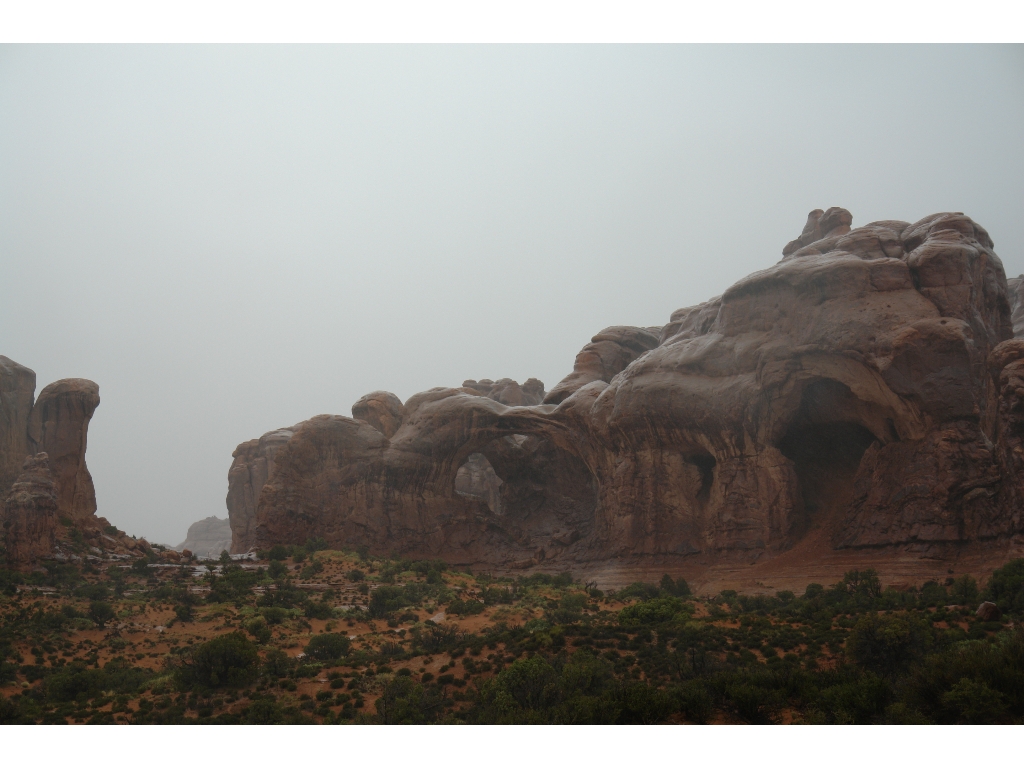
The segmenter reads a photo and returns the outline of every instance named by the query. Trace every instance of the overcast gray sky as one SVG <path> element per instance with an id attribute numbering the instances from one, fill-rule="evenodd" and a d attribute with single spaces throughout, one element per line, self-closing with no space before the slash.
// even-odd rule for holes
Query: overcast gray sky
<path id="1" fill-rule="evenodd" d="M 37 371 L 39 388 L 61 377 L 86 377 L 100 383 L 102 401 L 90 428 L 88 456 L 101 514 L 126 531 L 176 545 L 194 520 L 225 513 L 226 476 L 235 444 L 319 413 L 346 413 L 361 394 L 383 388 L 401 397 L 469 378 L 541 378 L 549 388 L 571 370 L 575 353 L 599 330 L 613 324 L 662 325 L 673 310 L 716 296 L 737 279 L 776 262 L 813 207 L 850 208 L 856 225 L 879 219 L 915 220 L 936 211 L 965 211 L 989 230 L 1010 276 L 1024 271 L 1024 47 L 600 46 L 538 47 L 0 47 L 0 352 Z"/>

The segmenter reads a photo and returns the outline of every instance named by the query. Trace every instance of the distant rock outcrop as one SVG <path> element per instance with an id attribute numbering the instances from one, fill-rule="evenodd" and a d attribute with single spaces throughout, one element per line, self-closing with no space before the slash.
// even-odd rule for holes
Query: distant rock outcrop
<path id="1" fill-rule="evenodd" d="M 21 471 L 6 497 L 2 511 L 2 526 L 8 566 L 21 567 L 32 566 L 42 559 L 52 555 L 57 542 L 58 520 L 58 499 L 46 452 L 25 458 Z"/>
<path id="2" fill-rule="evenodd" d="M 212 516 L 191 524 L 188 530 L 186 540 L 172 549 L 182 552 L 188 551 L 200 558 L 218 558 L 223 551 L 231 551 L 232 539 L 232 531 L 228 520 Z"/>
<path id="3" fill-rule="evenodd" d="M 918 222 L 880 221 L 852 230 L 849 211 L 812 211 L 800 237 L 785 246 L 781 261 L 740 281 L 709 302 L 675 311 L 664 327 L 614 326 L 595 336 L 577 356 L 573 372 L 545 395 L 542 385 L 466 381 L 461 388 L 437 388 L 415 395 L 400 408 L 379 392 L 357 403 L 357 418 L 323 415 L 303 423 L 277 448 L 273 464 L 244 514 L 254 544 L 301 542 L 320 535 L 332 545 L 509 568 L 643 558 L 771 558 L 811 536 L 836 550 L 924 544 L 962 544 L 1011 536 L 1024 531 L 1024 344 L 1014 339 L 1010 300 L 1019 307 L 1019 285 L 1008 283 L 987 231 L 960 213 L 935 214 Z"/>

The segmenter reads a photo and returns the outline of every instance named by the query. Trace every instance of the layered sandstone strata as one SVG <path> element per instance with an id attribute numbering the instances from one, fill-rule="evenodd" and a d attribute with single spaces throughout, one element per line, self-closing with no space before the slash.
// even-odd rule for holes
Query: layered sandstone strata
<path id="1" fill-rule="evenodd" d="M 254 543 L 299 542 L 316 535 L 342 546 L 500 566 L 605 560 L 623 556 L 677 558 L 777 553 L 812 535 L 839 549 L 927 542 L 959 543 L 1010 536 L 1021 529 L 1024 357 L 1014 337 L 1008 283 L 987 231 L 962 214 L 936 214 L 918 222 L 882 221 L 854 229 L 847 210 L 812 211 L 801 236 L 785 247 L 782 261 L 739 282 L 706 303 L 676 311 L 662 328 L 611 327 L 600 333 L 579 353 L 572 373 L 545 395 L 493 397 L 495 382 L 466 382 L 462 388 L 429 390 L 401 405 L 376 393 L 350 417 L 323 415 L 307 420 L 275 450 L 274 465 L 246 512 Z M 483 459 L 500 483 L 484 483 Z M 466 493 L 475 481 L 486 493 Z"/>

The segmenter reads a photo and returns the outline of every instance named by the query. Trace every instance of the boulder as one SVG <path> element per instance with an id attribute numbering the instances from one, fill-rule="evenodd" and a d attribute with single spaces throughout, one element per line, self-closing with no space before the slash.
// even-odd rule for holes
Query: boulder
<path id="1" fill-rule="evenodd" d="M 976 617 L 981 621 L 989 622 L 990 621 L 998 621 L 1002 615 L 1000 610 L 996 604 L 988 601 L 981 603 L 976 612 Z"/>
<path id="2" fill-rule="evenodd" d="M 365 421 L 390 439 L 399 429 L 405 417 L 405 410 L 400 399 L 390 392 L 377 391 L 364 396 L 351 407 L 353 418 Z"/>
<path id="3" fill-rule="evenodd" d="M 25 568 L 33 566 L 40 560 L 51 556 L 55 548 L 59 519 L 57 490 L 46 453 L 39 453 L 24 460 L 20 474 L 7 494 L 2 512 L 2 522 L 8 567 Z"/>

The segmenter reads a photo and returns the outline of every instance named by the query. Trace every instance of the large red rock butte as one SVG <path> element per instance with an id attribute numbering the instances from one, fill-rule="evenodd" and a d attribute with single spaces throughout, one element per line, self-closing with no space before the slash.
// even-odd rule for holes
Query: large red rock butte
<path id="1" fill-rule="evenodd" d="M 329 544 L 488 568 L 667 569 L 693 573 L 725 563 L 785 562 L 794 550 L 829 558 L 845 553 L 929 551 L 945 558 L 981 542 L 1015 542 L 1024 527 L 1024 340 L 1014 339 L 1014 320 L 1024 329 L 1020 281 L 1008 282 L 988 232 L 961 213 L 935 214 L 915 223 L 884 220 L 853 229 L 849 211 L 813 211 L 800 237 L 785 246 L 781 262 L 749 276 L 703 304 L 675 311 L 662 328 L 613 326 L 596 335 L 577 356 L 573 372 L 546 394 L 540 382 L 467 382 L 459 388 L 436 388 L 413 396 L 404 405 L 393 395 L 376 391 L 353 406 L 353 417 L 320 414 L 278 436 L 269 465 L 268 436 L 239 446 L 229 478 L 228 504 L 236 550 L 323 537 Z M 250 467 L 266 460 L 266 474 Z"/>

